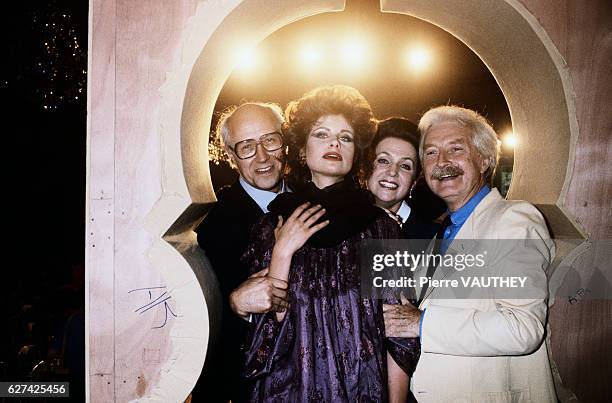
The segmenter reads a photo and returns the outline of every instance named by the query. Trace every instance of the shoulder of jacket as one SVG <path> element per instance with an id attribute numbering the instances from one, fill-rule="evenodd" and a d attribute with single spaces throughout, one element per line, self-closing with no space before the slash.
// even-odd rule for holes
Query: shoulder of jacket
<path id="1" fill-rule="evenodd" d="M 230 185 L 225 185 L 215 192 L 217 200 L 217 202 L 220 202 L 228 199 L 231 198 L 236 195 L 239 190 L 240 189 L 236 189 L 236 186 L 240 186 L 239 182 L 234 184 Z"/>
<path id="2" fill-rule="evenodd" d="M 500 198 L 492 203 L 478 215 L 476 226 L 481 228 L 486 232 L 495 232 L 499 238 L 531 238 L 537 233 L 537 237 L 549 238 L 549 235 L 545 220 L 537 208 L 532 204 L 526 201 L 520 200 L 507 200 Z"/>

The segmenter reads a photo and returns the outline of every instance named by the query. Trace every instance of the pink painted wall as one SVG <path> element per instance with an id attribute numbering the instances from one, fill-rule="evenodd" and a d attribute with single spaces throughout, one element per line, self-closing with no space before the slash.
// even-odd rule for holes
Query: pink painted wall
<path id="1" fill-rule="evenodd" d="M 139 287 L 164 286 L 165 280 L 159 271 L 152 266 L 145 251 L 157 240 L 143 228 L 147 215 L 161 195 L 160 90 L 168 72 L 176 69 L 179 58 L 179 41 L 188 18 L 193 15 L 198 1 L 175 0 L 119 1 L 111 0 L 95 0 L 90 2 L 91 24 L 89 103 L 89 173 L 88 178 L 89 220 L 88 237 L 89 309 L 88 324 L 90 396 L 92 402 L 125 401 L 153 394 L 153 388 L 159 379 L 161 364 L 168 360 L 172 348 L 169 335 L 174 324 L 171 317 L 162 329 L 152 329 L 166 320 L 165 310 L 161 306 L 141 314 L 133 311 L 149 301 L 148 291 L 128 292 Z M 153 291 L 153 300 L 160 294 Z M 176 308 L 169 299 L 170 307 Z"/>

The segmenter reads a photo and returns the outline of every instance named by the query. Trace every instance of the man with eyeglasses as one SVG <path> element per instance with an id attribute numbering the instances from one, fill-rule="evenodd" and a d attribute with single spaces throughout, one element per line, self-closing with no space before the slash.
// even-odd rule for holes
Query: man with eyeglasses
<path id="1" fill-rule="evenodd" d="M 249 326 L 248 317 L 253 313 L 263 313 L 273 310 L 283 310 L 287 305 L 287 282 L 267 276 L 262 272 L 248 278 L 248 269 L 239 260 L 249 244 L 250 232 L 256 221 L 268 212 L 267 205 L 284 189 L 283 176 L 285 164 L 285 153 L 281 131 L 283 113 L 278 105 L 267 103 L 245 103 L 226 110 L 221 116 L 217 125 L 217 133 L 221 138 L 231 165 L 239 174 L 238 182 L 217 192 L 218 200 L 196 230 L 198 243 L 205 252 L 218 279 L 223 299 L 223 314 L 219 346 L 210 346 L 204 370 L 194 392 L 194 398 L 208 402 L 240 402 L 248 400 L 248 385 L 241 376 L 242 360 L 241 346 Z"/>

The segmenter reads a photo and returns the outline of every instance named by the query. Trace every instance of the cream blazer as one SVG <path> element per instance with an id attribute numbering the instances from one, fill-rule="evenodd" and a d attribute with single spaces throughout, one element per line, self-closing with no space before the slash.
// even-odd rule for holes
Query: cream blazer
<path id="1" fill-rule="evenodd" d="M 528 202 L 504 200 L 496 189 L 492 189 L 470 215 L 449 247 L 447 254 L 463 249 L 466 240 L 481 239 L 534 239 L 518 248 L 515 243 L 499 242 L 508 248 L 497 248 L 487 259 L 483 269 L 494 275 L 513 276 L 527 276 L 529 280 L 543 284 L 542 293 L 538 298 L 517 299 L 482 298 L 478 299 L 452 299 L 439 288 L 429 288 L 420 308 L 426 310 L 423 317 L 421 338 L 422 353 L 411 382 L 411 389 L 418 402 L 556 402 L 556 395 L 544 337 L 547 312 L 546 270 L 554 257 L 554 247 L 541 214 Z M 433 278 L 452 278 L 459 272 L 437 268 Z"/>

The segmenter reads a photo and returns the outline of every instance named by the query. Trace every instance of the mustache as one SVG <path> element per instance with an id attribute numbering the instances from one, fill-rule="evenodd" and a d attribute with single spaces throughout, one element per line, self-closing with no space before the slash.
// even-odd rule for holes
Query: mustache
<path id="1" fill-rule="evenodd" d="M 445 176 L 456 176 L 463 175 L 464 171 L 460 167 L 453 165 L 448 165 L 441 167 L 435 167 L 432 171 L 431 176 L 430 174 L 431 179 L 438 180 Z"/>

